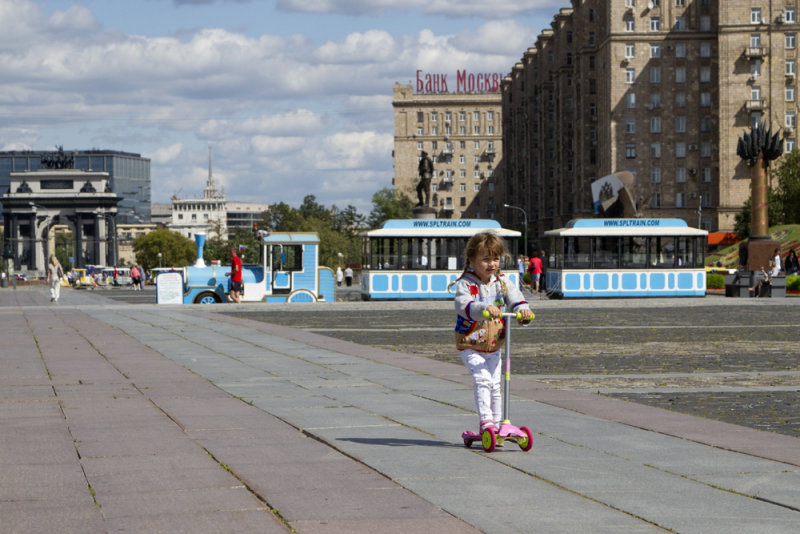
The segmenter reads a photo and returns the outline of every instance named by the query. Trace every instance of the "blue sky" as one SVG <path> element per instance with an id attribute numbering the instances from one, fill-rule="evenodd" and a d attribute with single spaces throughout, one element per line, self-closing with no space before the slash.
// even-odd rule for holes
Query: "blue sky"
<path id="1" fill-rule="evenodd" d="M 417 68 L 431 73 L 480 72 L 507 73 L 567 0 L 115 0 L 60 1 L 0 0 L 0 66 L 0 150 L 105 148 L 140 153 L 151 159 L 152 202 L 167 202 L 174 192 L 185 198 L 200 195 L 207 175 L 208 146 L 213 148 L 215 178 L 230 200 L 298 204 L 306 194 L 315 194 L 322 204 L 353 205 L 367 214 L 373 192 L 392 184 L 392 85 L 413 80 Z"/>

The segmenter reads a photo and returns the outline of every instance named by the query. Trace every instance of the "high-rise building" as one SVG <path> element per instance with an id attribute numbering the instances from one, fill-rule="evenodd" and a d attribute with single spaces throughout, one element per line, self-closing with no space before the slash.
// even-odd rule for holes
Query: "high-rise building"
<path id="1" fill-rule="evenodd" d="M 139 154 L 108 150 L 91 149 L 66 152 L 72 156 L 74 170 L 102 172 L 109 172 L 111 192 L 116 193 L 121 199 L 118 205 L 117 222 L 123 224 L 150 223 L 151 186 L 150 161 Z M 42 159 L 54 156 L 57 151 L 2 151 L 0 155 L 0 194 L 8 190 L 11 172 L 35 171 L 43 168 Z"/>
<path id="2" fill-rule="evenodd" d="M 437 84 L 423 83 L 418 76 L 418 86 L 395 84 L 393 95 L 394 121 L 394 189 L 417 201 L 416 187 L 419 181 L 418 166 L 422 151 L 426 152 L 433 161 L 434 170 L 431 188 L 431 206 L 435 209 L 437 218 L 494 218 L 498 207 L 495 199 L 500 192 L 495 188 L 501 181 L 498 171 L 502 152 L 501 112 L 499 91 L 500 75 L 472 75 L 461 70 L 448 88 L 444 75 L 426 75 L 428 80 L 436 76 Z"/>
<path id="3" fill-rule="evenodd" d="M 749 196 L 749 169 L 736 154 L 737 138 L 757 122 L 785 128 L 787 152 L 795 148 L 796 92 L 797 0 L 571 0 L 572 8 L 561 10 L 503 81 L 504 172 L 506 179 L 504 202 L 519 202 L 529 213 L 531 235 L 537 236 L 576 217 L 595 217 L 596 201 L 590 187 L 594 181 L 612 173 L 629 170 L 634 176 L 633 198 L 641 214 L 650 217 L 680 217 L 692 225 L 715 231 L 731 231 L 735 216 Z"/>

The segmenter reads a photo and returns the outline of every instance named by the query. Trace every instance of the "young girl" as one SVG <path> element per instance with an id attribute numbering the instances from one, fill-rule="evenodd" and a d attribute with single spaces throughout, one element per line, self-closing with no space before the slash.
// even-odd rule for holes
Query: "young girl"
<path id="1" fill-rule="evenodd" d="M 509 311 L 520 312 L 524 321 L 530 320 L 532 313 L 520 290 L 499 271 L 500 259 L 508 254 L 503 239 L 489 231 L 474 235 L 468 242 L 465 251 L 466 269 L 456 281 L 455 309 L 458 316 L 455 330 L 456 346 L 460 353 L 461 359 L 473 377 L 475 399 L 479 417 L 480 433 L 490 426 L 497 430 L 502 418 L 501 379 L 501 358 L 500 351 L 505 335 L 501 307 L 505 305 Z M 483 317 L 484 309 L 491 314 L 491 320 Z"/>

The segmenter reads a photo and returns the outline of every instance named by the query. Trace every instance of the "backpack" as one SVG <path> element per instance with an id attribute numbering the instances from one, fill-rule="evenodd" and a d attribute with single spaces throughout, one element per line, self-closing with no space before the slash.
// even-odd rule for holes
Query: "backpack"
<path id="1" fill-rule="evenodd" d="M 61 266 L 59 265 L 57 268 L 57 275 L 59 279 L 63 278 L 63 271 Z"/>

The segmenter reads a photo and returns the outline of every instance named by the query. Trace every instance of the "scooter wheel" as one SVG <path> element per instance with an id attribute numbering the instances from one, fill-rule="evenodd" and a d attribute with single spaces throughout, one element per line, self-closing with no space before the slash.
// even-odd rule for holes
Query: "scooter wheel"
<path id="1" fill-rule="evenodd" d="M 497 441 L 496 440 L 496 431 L 491 427 L 484 430 L 482 434 L 482 443 L 483 447 L 486 452 L 491 452 L 495 449 Z"/>
<path id="2" fill-rule="evenodd" d="M 517 439 L 517 443 L 523 451 L 528 451 L 532 448 L 533 444 L 533 438 L 531 430 L 528 427 L 524 426 L 519 429 L 525 436 Z"/>
<path id="3" fill-rule="evenodd" d="M 472 446 L 473 440 L 464 438 L 463 443 L 464 441 L 464 446 L 468 448 Z"/>

